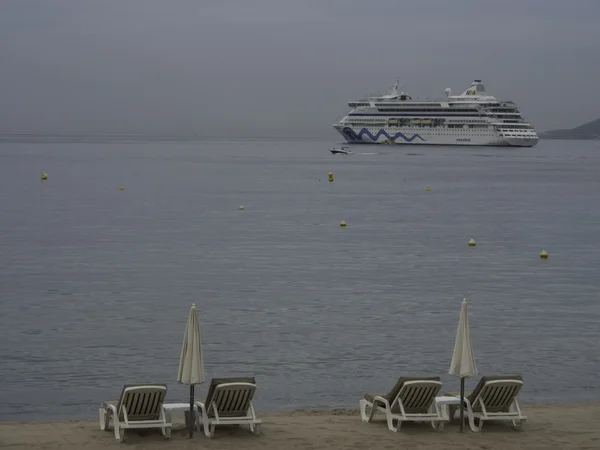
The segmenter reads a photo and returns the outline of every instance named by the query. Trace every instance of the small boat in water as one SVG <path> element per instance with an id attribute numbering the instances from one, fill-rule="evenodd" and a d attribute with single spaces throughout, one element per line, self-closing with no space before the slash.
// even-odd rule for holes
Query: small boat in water
<path id="1" fill-rule="evenodd" d="M 338 148 L 332 148 L 328 150 L 333 154 L 343 154 L 347 155 L 353 153 L 349 150 L 346 150 L 350 147 L 342 147 Z"/>

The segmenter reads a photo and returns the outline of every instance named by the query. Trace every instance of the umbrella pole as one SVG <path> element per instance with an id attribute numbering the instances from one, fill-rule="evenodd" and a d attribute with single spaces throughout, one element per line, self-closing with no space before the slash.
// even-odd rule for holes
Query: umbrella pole
<path id="1" fill-rule="evenodd" d="M 461 377 L 461 381 L 460 400 L 460 433 L 464 432 L 464 377 Z"/>
<path id="2" fill-rule="evenodd" d="M 190 440 L 193 436 L 194 424 L 195 420 L 194 407 L 194 384 L 190 384 L 190 406 L 189 435 Z"/>

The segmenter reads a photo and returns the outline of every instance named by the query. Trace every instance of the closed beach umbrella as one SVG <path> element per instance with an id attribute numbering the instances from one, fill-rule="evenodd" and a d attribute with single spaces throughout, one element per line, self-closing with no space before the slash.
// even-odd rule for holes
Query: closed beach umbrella
<path id="1" fill-rule="evenodd" d="M 190 424 L 189 437 L 192 438 L 195 418 L 194 409 L 194 388 L 195 384 L 200 384 L 205 381 L 201 343 L 199 324 L 197 316 L 197 311 L 194 303 L 190 310 L 188 319 L 185 330 L 181 354 L 177 381 L 183 384 L 190 385 Z"/>
<path id="2" fill-rule="evenodd" d="M 477 375 L 477 369 L 474 355 L 470 337 L 468 318 L 468 309 L 466 299 L 463 299 L 460 314 L 453 355 L 449 371 L 449 374 L 461 378 L 460 405 L 460 431 L 463 432 L 464 422 L 464 379 L 470 377 Z"/>

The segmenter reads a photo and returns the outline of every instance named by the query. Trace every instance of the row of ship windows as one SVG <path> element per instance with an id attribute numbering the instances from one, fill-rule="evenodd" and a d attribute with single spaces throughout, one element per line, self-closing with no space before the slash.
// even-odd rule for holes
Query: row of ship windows
<path id="1" fill-rule="evenodd" d="M 444 113 L 451 112 L 474 113 L 478 113 L 479 109 L 475 108 L 462 108 L 448 107 L 446 108 L 430 108 L 424 109 L 402 108 L 376 108 L 380 112 L 393 112 L 416 113 L 430 113 L 437 112 Z M 513 109 L 486 109 L 485 112 L 492 113 L 496 113 L 511 114 L 520 115 L 520 111 Z"/>
<path id="2" fill-rule="evenodd" d="M 507 111 L 517 111 L 518 113 L 518 108 L 514 105 L 502 105 L 486 103 L 472 103 L 466 106 L 473 108 L 474 107 L 485 108 L 491 111 L 502 112 Z M 386 108 L 392 108 L 405 107 L 405 105 L 402 105 L 397 102 L 391 103 L 373 102 L 377 107 Z M 350 102 L 349 105 L 351 107 L 367 107 L 371 106 L 371 102 Z M 413 102 L 413 107 L 426 107 L 429 105 L 418 102 Z M 453 109 L 455 108 L 466 107 L 464 106 L 459 106 L 449 105 L 448 107 Z"/>
<path id="3" fill-rule="evenodd" d="M 496 134 L 495 132 L 491 131 L 486 132 L 466 131 L 461 132 L 443 131 L 415 130 L 411 131 L 416 132 L 422 133 L 425 135 L 440 135 L 475 136 L 492 136 Z M 500 135 L 522 137 L 534 137 L 537 135 L 535 133 L 526 131 L 522 132 L 501 132 L 497 133 Z M 393 131 L 399 131 L 398 129 Z M 411 132 L 407 130 L 405 131 Z"/>
<path id="4" fill-rule="evenodd" d="M 344 125 L 355 126 L 377 126 L 384 127 L 388 126 L 415 127 L 436 127 L 459 128 L 464 128 L 465 123 L 468 123 L 468 128 L 485 128 L 492 127 L 491 125 L 483 124 L 477 124 L 485 121 L 462 121 L 462 123 L 450 123 L 445 125 L 443 124 L 434 122 L 421 124 L 413 123 L 409 125 L 401 122 L 396 123 L 394 122 L 378 122 L 367 119 L 359 122 L 345 122 Z M 518 126 L 516 125 L 502 125 L 502 130 L 528 130 L 532 128 L 528 125 Z"/>
<path id="5" fill-rule="evenodd" d="M 418 109 L 414 109 L 404 108 L 400 109 L 396 108 L 382 108 L 377 110 L 380 112 L 394 112 L 417 113 L 422 113 L 445 112 L 443 113 L 450 112 L 460 112 L 477 114 L 479 109 L 472 108 L 468 109 L 460 108 L 449 107 L 447 108 L 438 108 Z"/>
<path id="6" fill-rule="evenodd" d="M 459 117 L 463 117 L 467 115 L 471 115 L 502 118 L 520 118 L 522 117 L 520 113 L 510 112 L 503 114 L 493 112 L 483 111 L 472 111 L 466 112 L 466 111 L 462 114 L 455 114 Z M 442 111 L 432 110 L 378 110 L 378 112 L 398 113 L 407 114 L 413 114 L 417 113 L 422 114 L 429 114 L 442 113 Z M 453 113 L 456 111 L 450 111 Z"/>
<path id="7" fill-rule="evenodd" d="M 466 133 L 438 132 L 425 132 L 427 133 L 423 133 L 423 136 L 435 135 L 446 136 L 495 136 L 495 133 Z"/>
<path id="8" fill-rule="evenodd" d="M 493 108 L 485 110 L 489 112 L 506 113 L 511 113 L 520 114 L 520 112 L 518 109 L 510 108 Z"/>
<path id="9" fill-rule="evenodd" d="M 387 130 L 391 132 L 396 132 L 400 131 L 405 132 L 414 132 L 431 134 L 454 135 L 477 135 L 477 133 L 489 133 L 493 134 L 495 132 L 490 129 L 490 131 L 479 130 L 465 129 L 460 131 L 448 130 L 423 129 L 413 128 L 408 128 L 388 127 Z"/>
<path id="10" fill-rule="evenodd" d="M 426 136 L 430 135 L 451 136 L 476 136 L 493 137 L 497 134 L 491 132 L 485 133 L 465 133 L 443 132 L 426 132 L 422 135 Z M 535 135 L 531 133 L 499 133 L 499 137 L 535 137 Z"/>
<path id="11" fill-rule="evenodd" d="M 425 124 L 418 124 L 404 125 L 400 124 L 394 125 L 384 123 L 378 124 L 368 124 L 370 126 L 377 126 L 384 127 L 388 126 L 395 127 L 399 126 L 403 128 L 438 128 L 461 129 L 465 129 L 464 124 L 450 124 L 446 125 L 433 123 Z M 489 128 L 493 128 L 493 126 L 483 125 L 471 125 L 471 124 L 467 126 L 470 129 L 477 128 L 484 129 Z M 344 125 L 357 126 L 363 126 L 367 124 L 356 123 L 347 123 Z"/>
<path id="12" fill-rule="evenodd" d="M 519 110 L 515 105 L 503 105 L 488 103 L 474 103 L 472 102 L 466 105 L 455 106 L 448 106 L 452 108 L 479 107 L 489 108 L 487 109 L 500 111 L 507 110 Z M 392 103 L 374 102 L 377 107 L 394 107 L 396 108 L 401 107 L 405 107 L 405 104 L 400 104 L 397 102 Z M 432 106 L 433 108 L 433 103 L 419 102 L 413 102 L 413 107 L 427 107 Z M 356 103 L 352 102 L 350 106 L 354 105 L 359 106 L 370 106 L 370 103 L 366 102 Z M 437 106 L 436 102 L 432 102 Z"/>
<path id="13" fill-rule="evenodd" d="M 425 131 L 417 130 L 411 130 L 414 131 L 418 131 L 424 135 L 431 135 L 454 136 L 493 136 L 497 135 L 493 132 L 482 133 L 466 131 L 462 132 L 449 132 L 435 131 L 423 130 Z M 516 137 L 535 137 L 535 134 L 531 132 L 500 132 L 499 136 Z M 399 131 L 397 128 L 391 128 L 390 131 L 394 132 Z"/>
<path id="14" fill-rule="evenodd" d="M 435 118 L 396 118 L 390 119 L 383 121 L 379 118 L 366 118 L 362 117 L 359 119 L 353 118 L 351 122 L 346 123 L 375 123 L 380 124 L 397 121 L 398 122 L 421 121 L 431 121 L 441 123 L 445 122 L 452 123 L 468 124 L 473 123 L 488 123 L 488 120 L 478 119 L 471 120 L 459 119 L 448 119 L 450 120 Z"/>
<path id="15" fill-rule="evenodd" d="M 462 120 L 449 120 L 446 122 L 451 122 L 468 123 L 477 123 L 488 122 L 485 120 L 464 120 L 460 119 Z"/>

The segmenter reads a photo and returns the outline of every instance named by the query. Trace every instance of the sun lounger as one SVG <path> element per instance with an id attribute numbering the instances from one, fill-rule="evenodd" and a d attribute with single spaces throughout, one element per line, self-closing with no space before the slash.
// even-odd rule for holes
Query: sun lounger
<path id="1" fill-rule="evenodd" d="M 248 425 L 250 430 L 254 434 L 259 434 L 261 420 L 257 419 L 252 402 L 256 388 L 256 383 L 254 377 L 245 377 L 241 378 L 212 378 L 205 402 L 195 402 L 200 414 L 198 416 L 198 428 L 203 424 L 205 434 L 209 437 L 213 437 L 216 425 Z"/>
<path id="2" fill-rule="evenodd" d="M 442 432 L 444 423 L 448 420 L 442 413 L 441 409 L 435 401 L 435 397 L 442 387 L 442 383 L 439 377 L 410 378 L 400 377 L 390 392 L 386 394 L 365 394 L 364 398 L 360 400 L 360 411 L 363 422 L 371 422 L 376 412 L 385 414 L 389 430 L 396 432 L 403 421 L 430 422 L 434 428 Z M 394 421 L 397 421 L 397 427 L 394 426 Z M 370 410 L 367 416 L 367 408 Z"/>
<path id="3" fill-rule="evenodd" d="M 154 384 L 150 385 L 125 385 L 118 401 L 110 402 L 103 402 L 99 410 L 100 430 L 106 430 L 112 417 L 115 438 L 123 442 L 125 429 L 137 429 L 160 428 L 165 439 L 169 439 L 171 434 L 171 424 L 166 419 L 163 403 L 167 390 L 166 384 Z"/>
<path id="4" fill-rule="evenodd" d="M 518 375 L 511 376 L 494 376 L 482 377 L 474 390 L 465 396 L 465 409 L 466 407 L 470 428 L 474 431 L 481 431 L 484 421 L 489 420 L 498 420 L 511 421 L 514 429 L 523 429 L 527 418 L 521 412 L 517 397 L 523 385 L 522 377 Z M 459 406 L 456 406 L 451 413 L 452 416 Z M 479 421 L 478 427 L 475 424 L 475 418 Z M 456 392 L 450 395 L 458 396 Z"/>

